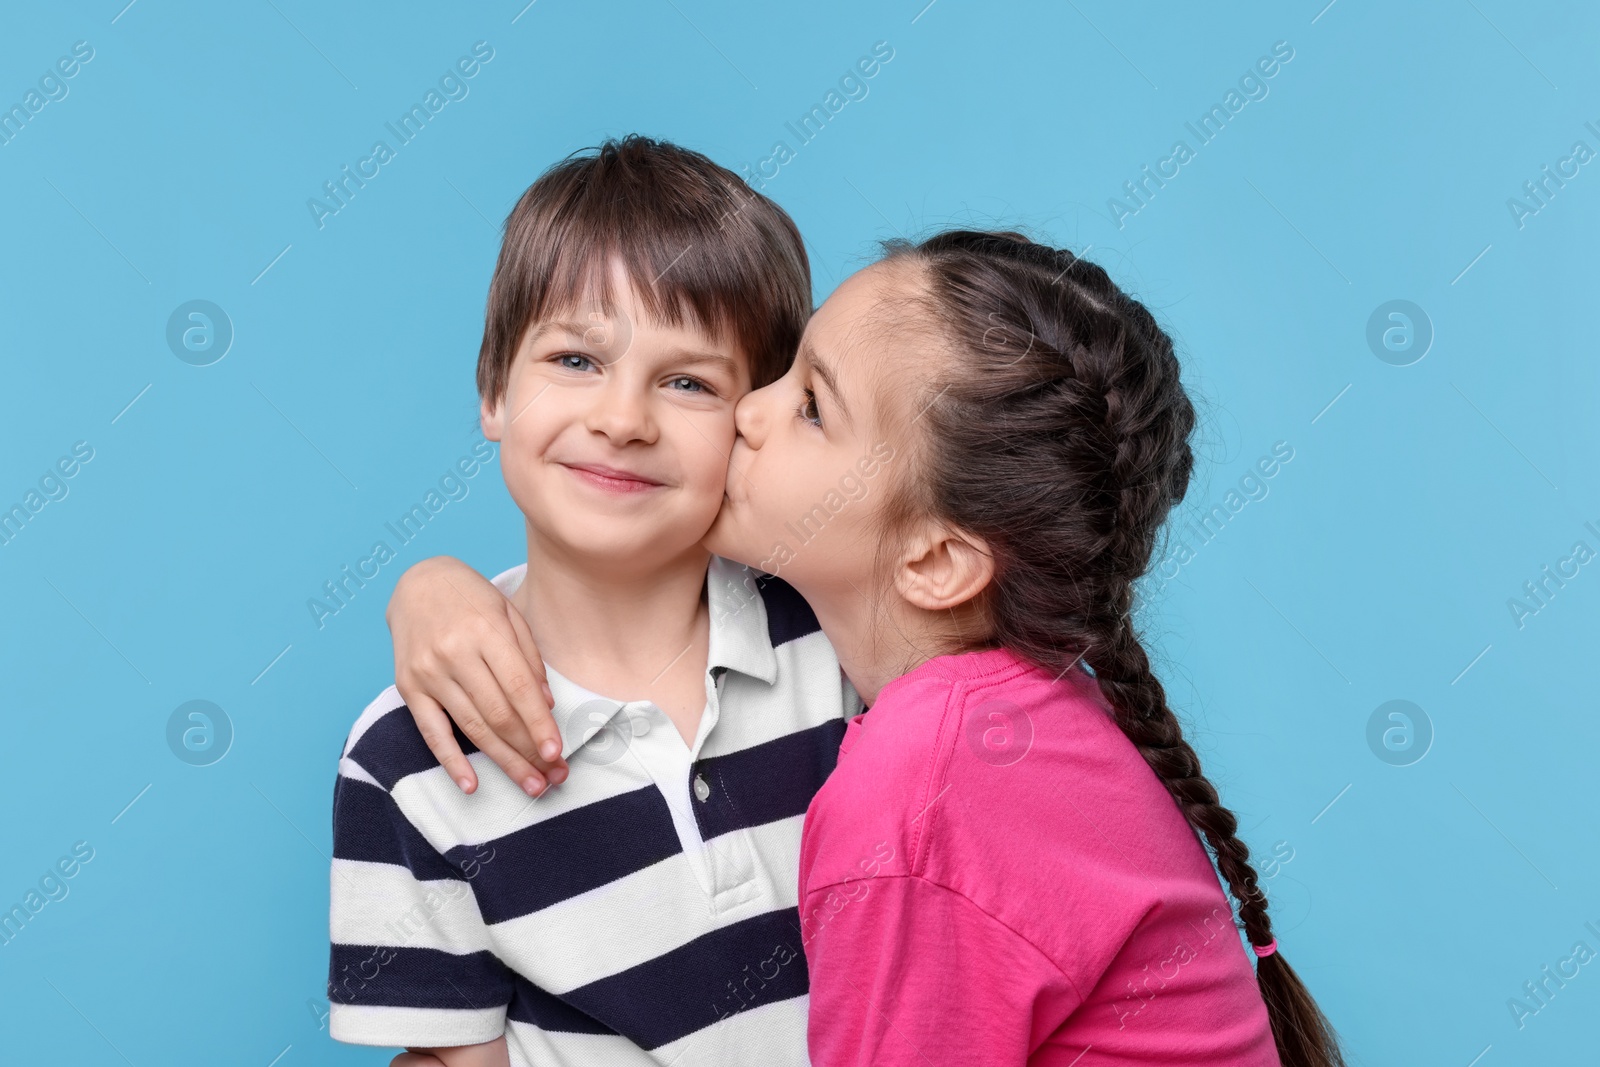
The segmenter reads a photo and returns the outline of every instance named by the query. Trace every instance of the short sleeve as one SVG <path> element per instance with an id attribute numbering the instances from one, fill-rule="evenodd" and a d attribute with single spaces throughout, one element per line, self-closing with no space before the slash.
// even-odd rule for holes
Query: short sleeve
<path id="1" fill-rule="evenodd" d="M 960 894 L 918 876 L 880 875 L 817 888 L 807 894 L 802 910 L 805 950 L 810 976 L 809 1054 L 813 1067 L 885 1067 L 953 1063 L 971 1067 L 1017 1067 L 1082 1001 L 1068 979 L 1034 946 Z"/>
<path id="2" fill-rule="evenodd" d="M 493 953 L 469 880 L 476 871 L 470 857 L 460 868 L 440 855 L 402 813 L 393 796 L 346 756 L 335 786 L 330 901 L 330 1034 L 341 1042 L 386 1046 L 451 1046 L 487 1042 L 503 1034 L 515 976 Z"/>

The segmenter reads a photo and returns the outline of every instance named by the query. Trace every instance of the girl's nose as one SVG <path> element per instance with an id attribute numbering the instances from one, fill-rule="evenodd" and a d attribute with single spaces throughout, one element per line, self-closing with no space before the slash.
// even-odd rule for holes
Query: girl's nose
<path id="1" fill-rule="evenodd" d="M 759 449 L 762 445 L 769 427 L 770 409 L 775 396 L 775 390 L 778 382 L 746 394 L 737 404 L 735 410 L 735 429 L 751 449 Z"/>

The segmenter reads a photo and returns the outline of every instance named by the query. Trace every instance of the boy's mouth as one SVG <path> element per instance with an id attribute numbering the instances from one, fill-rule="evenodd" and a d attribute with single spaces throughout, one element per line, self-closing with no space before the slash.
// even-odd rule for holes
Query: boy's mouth
<path id="1" fill-rule="evenodd" d="M 579 479 L 593 486 L 610 492 L 627 493 L 641 492 L 661 487 L 662 483 L 639 473 L 597 464 L 561 464 L 576 474 Z"/>

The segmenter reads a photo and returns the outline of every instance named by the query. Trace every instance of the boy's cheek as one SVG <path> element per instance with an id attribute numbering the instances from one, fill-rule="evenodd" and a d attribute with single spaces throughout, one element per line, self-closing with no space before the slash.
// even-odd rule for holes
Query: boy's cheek
<path id="1" fill-rule="evenodd" d="M 673 435 L 672 447 L 701 473 L 707 483 L 716 482 L 719 497 L 729 472 L 729 458 L 736 435 L 733 417 L 733 408 L 730 403 L 725 410 L 691 413 L 682 418 L 677 415 L 667 414 L 662 417 L 679 423 L 683 432 Z"/>
<path id="2" fill-rule="evenodd" d="M 547 483 L 549 478 L 561 472 L 552 469 L 541 474 L 540 468 L 546 465 L 541 456 L 524 441 L 518 441 L 508 438 L 501 442 L 499 466 L 505 486 L 519 506 L 525 510 L 539 501 L 541 476 Z"/>

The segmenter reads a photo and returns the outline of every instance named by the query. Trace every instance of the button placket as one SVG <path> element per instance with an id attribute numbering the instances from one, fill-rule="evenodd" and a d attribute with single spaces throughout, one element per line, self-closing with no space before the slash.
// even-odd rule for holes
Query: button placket
<path id="1" fill-rule="evenodd" d="M 741 831 L 702 840 L 701 859 L 709 882 L 711 910 L 716 914 L 742 905 L 759 892 L 759 886 L 754 884 L 756 865 L 751 845 Z M 735 804 L 712 774 L 701 769 L 699 757 L 705 746 L 709 745 L 720 721 L 721 686 L 728 672 L 726 668 L 719 665 L 709 669 L 706 678 L 707 703 L 705 732 L 691 751 L 689 790 L 696 808 L 716 804 Z"/>
<path id="2" fill-rule="evenodd" d="M 706 857 L 709 863 L 714 891 L 712 903 L 714 910 L 719 912 L 740 906 L 759 892 L 759 887 L 755 885 L 756 865 L 753 847 L 748 838 L 748 831 L 738 830 L 714 836 L 705 842 Z M 711 803 L 713 793 L 717 793 L 716 802 L 738 808 L 734 798 L 712 782 L 712 777 L 697 768 L 691 781 L 696 798 L 702 804 Z"/>

